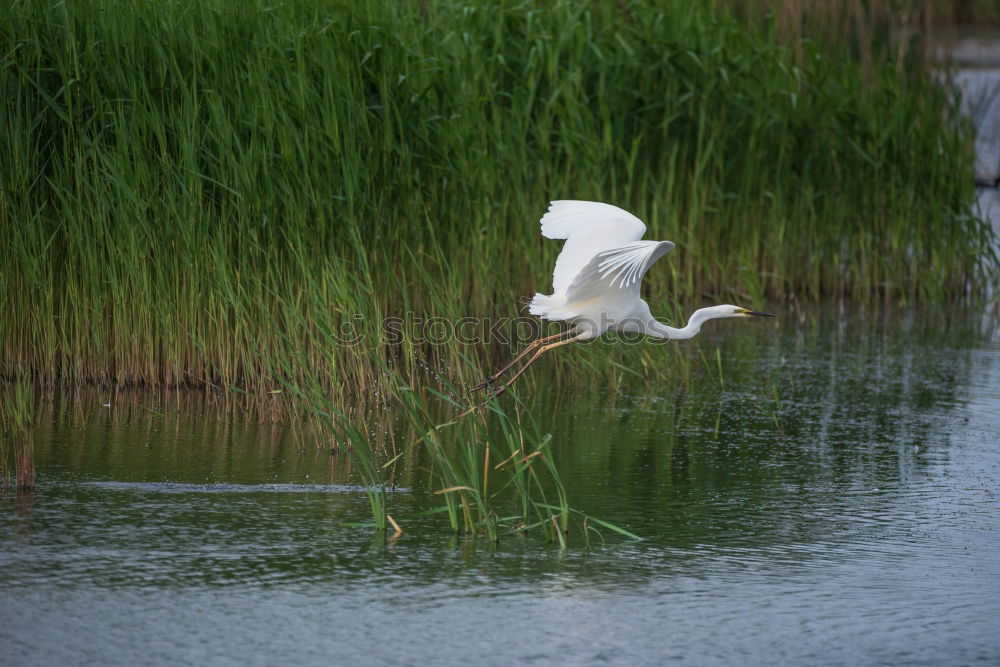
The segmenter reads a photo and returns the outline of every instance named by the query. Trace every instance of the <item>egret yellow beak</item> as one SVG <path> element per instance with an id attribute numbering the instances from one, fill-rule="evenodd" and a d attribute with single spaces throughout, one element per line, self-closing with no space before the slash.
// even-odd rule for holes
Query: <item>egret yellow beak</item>
<path id="1" fill-rule="evenodd" d="M 763 317 L 776 317 L 776 315 L 769 313 L 758 311 L 754 311 L 747 309 L 741 309 L 739 313 L 746 316 Z"/>

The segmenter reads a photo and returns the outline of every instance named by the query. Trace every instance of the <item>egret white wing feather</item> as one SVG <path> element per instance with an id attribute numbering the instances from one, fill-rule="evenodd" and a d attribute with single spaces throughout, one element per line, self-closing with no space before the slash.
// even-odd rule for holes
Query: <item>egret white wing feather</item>
<path id="1" fill-rule="evenodd" d="M 656 260 L 674 248 L 674 244 L 669 241 L 659 241 L 645 240 L 597 252 L 573 280 L 566 293 L 566 303 L 571 304 L 588 302 L 596 299 L 612 297 L 626 301 L 639 298 L 641 282 L 646 272 Z"/>
<path id="2" fill-rule="evenodd" d="M 598 253 L 641 239 L 646 230 L 645 224 L 635 216 L 613 205 L 597 202 L 570 200 L 551 201 L 548 212 L 541 218 L 541 232 L 544 237 L 555 239 L 567 239 L 556 262 L 553 277 L 553 297 L 565 294 L 577 276 Z"/>

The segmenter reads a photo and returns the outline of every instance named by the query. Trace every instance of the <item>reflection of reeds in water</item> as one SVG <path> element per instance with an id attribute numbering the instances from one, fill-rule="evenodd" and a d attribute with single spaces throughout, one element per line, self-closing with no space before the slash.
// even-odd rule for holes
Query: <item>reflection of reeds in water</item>
<path id="1" fill-rule="evenodd" d="M 88 0 L 70 3 L 6 3 L 0 11 L 0 40 L 12 46 L 0 82 L 0 154 L 0 248 L 0 375 L 30 368 L 43 383 L 190 384 L 264 397 L 307 372 L 362 399 L 390 390 L 375 359 L 386 361 L 414 387 L 422 359 L 455 377 L 468 371 L 464 355 L 497 356 L 501 346 L 382 341 L 390 315 L 458 322 L 464 316 L 515 316 L 518 298 L 546 286 L 558 245 L 539 240 L 536 222 L 549 198 L 566 196 L 614 201 L 648 220 L 651 237 L 673 239 L 679 248 L 649 275 L 650 303 L 694 306 L 702 295 L 738 302 L 827 294 L 942 299 L 975 292 L 984 284 L 987 229 L 966 214 L 972 197 L 969 133 L 951 109 L 951 93 L 918 70 L 902 81 L 892 59 L 872 62 L 864 87 L 857 57 L 797 40 L 804 55 L 798 62 L 784 41 L 740 23 L 705 2 L 549 3 L 355 2 L 347 9 L 298 0 L 261 6 L 215 0 L 193 3 L 116 3 Z M 357 344 L 346 345 L 331 334 L 348 334 Z"/>
<path id="2" fill-rule="evenodd" d="M 0 476 L 0 486 L 11 486 L 22 492 L 35 488 L 35 472 L 32 437 L 29 431 L 33 413 L 33 389 L 29 382 L 18 379 L 14 381 L 0 381 Z"/>

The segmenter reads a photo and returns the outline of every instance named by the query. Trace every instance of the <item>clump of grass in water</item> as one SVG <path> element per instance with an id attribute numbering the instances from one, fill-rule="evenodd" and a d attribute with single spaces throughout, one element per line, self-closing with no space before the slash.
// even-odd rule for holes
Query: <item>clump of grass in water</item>
<path id="1" fill-rule="evenodd" d="M 628 531 L 573 509 L 550 452 L 551 434 L 542 435 L 518 405 L 514 405 L 513 417 L 494 402 L 486 414 L 434 426 L 425 406 L 413 392 L 404 390 L 399 393 L 412 423 L 416 425 L 438 472 L 442 487 L 436 494 L 444 496 L 452 530 L 485 536 L 495 543 L 503 532 L 512 533 L 540 529 L 548 540 L 566 548 L 572 514 L 581 517 L 581 537 L 588 546 L 593 523 L 607 527 L 631 539 L 640 539 Z M 514 495 L 516 510 L 512 513 L 501 514 L 506 498 Z M 443 442 L 442 431 L 445 427 L 458 429 L 450 445 Z M 449 400 L 450 409 L 460 410 L 463 406 Z"/>
<path id="2" fill-rule="evenodd" d="M 359 2 L 350 4 L 189 2 L 135 3 L 85 0 L 71 3 L 6 3 L 0 10 L 0 42 L 9 47 L 0 79 L 0 150 L 7 158 L 0 167 L 0 376 L 28 367 L 41 383 L 207 384 L 259 393 L 281 386 L 275 355 L 289 354 L 287 383 L 314 372 L 327 387 L 347 386 L 362 396 L 381 387 L 379 359 L 395 358 L 394 370 L 415 387 L 423 357 L 438 367 L 462 368 L 462 345 L 382 344 L 384 317 L 515 316 L 517 299 L 548 278 L 556 248 L 539 241 L 536 222 L 548 198 L 567 196 L 613 201 L 646 219 L 652 237 L 673 239 L 679 248 L 648 286 L 651 302 L 796 296 L 837 295 L 942 300 L 976 293 L 991 278 L 990 229 L 968 215 L 972 194 L 970 129 L 956 116 L 949 91 L 924 72 L 901 78 L 895 61 L 875 62 L 866 76 L 850 52 L 804 45 L 801 59 L 766 31 L 747 28 L 706 2 L 551 3 Z M 338 329 L 353 324 L 362 340 L 329 356 L 317 328 Z M 501 352 L 481 345 L 480 357 Z"/>
<path id="3" fill-rule="evenodd" d="M 539 530 L 551 541 L 566 547 L 573 515 L 580 517 L 581 539 L 589 546 L 593 524 L 604 526 L 630 539 L 639 538 L 623 529 L 572 509 L 552 457 L 548 452 L 552 436 L 540 434 L 534 424 L 526 422 L 519 407 L 515 407 L 514 418 L 494 403 L 487 419 L 467 418 L 438 423 L 426 401 L 389 369 L 384 371 L 403 410 L 410 432 L 404 436 L 422 445 L 429 458 L 439 486 L 434 495 L 441 498 L 443 506 L 418 513 L 409 519 L 446 512 L 453 532 L 485 537 L 491 542 L 497 542 L 503 534 Z M 403 529 L 389 514 L 386 469 L 403 456 L 375 443 L 332 402 L 328 389 L 317 383 L 301 386 L 289 386 L 290 392 L 304 401 L 310 411 L 321 418 L 344 445 L 364 484 L 376 530 L 382 532 L 391 524 L 397 533 Z M 432 392 L 456 413 L 462 406 L 440 393 Z"/>
<path id="4" fill-rule="evenodd" d="M 527 430 L 522 424 L 513 422 L 506 412 L 494 405 L 493 412 L 500 430 L 499 434 L 489 433 L 485 423 L 477 419 L 461 419 L 440 425 L 435 424 L 425 405 L 414 392 L 403 386 L 398 394 L 405 411 L 430 456 L 442 487 L 436 493 L 443 497 L 453 531 L 485 535 L 492 541 L 498 541 L 501 530 L 526 530 L 541 526 L 549 539 L 564 545 L 569 513 L 567 496 L 554 465 L 545 451 L 552 437 Z M 500 516 L 497 500 L 512 487 L 518 502 L 519 511 L 513 515 Z M 541 464 L 558 499 L 557 505 L 553 507 L 546 502 L 545 481 L 537 468 Z M 450 444 L 444 441 L 446 428 L 454 429 L 450 434 Z M 452 408 L 459 409 L 457 404 L 449 402 Z"/>

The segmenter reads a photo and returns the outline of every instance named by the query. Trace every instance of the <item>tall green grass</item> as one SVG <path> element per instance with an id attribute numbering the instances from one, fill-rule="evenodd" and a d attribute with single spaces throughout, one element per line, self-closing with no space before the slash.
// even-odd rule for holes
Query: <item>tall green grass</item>
<path id="1" fill-rule="evenodd" d="M 650 272 L 647 296 L 660 312 L 677 315 L 706 297 L 742 303 L 826 295 L 938 301 L 975 295 L 994 277 L 988 228 L 969 214 L 972 195 L 970 130 L 956 114 L 953 94 L 924 72 L 900 78 L 894 62 L 878 63 L 866 77 L 850 51 L 805 45 L 800 61 L 767 24 L 750 29 L 705 2 L 309 2 L 138 1 L 9 2 L 0 9 L 0 155 L 0 375 L 29 372 L 43 383 L 194 384 L 263 397 L 313 377 L 323 385 L 365 400 L 390 395 L 387 367 L 411 384 L 429 357 L 432 370 L 457 383 L 481 373 L 480 355 L 496 358 L 507 346 L 383 344 L 384 317 L 413 313 L 424 317 L 515 316 L 520 296 L 546 290 L 558 244 L 538 238 L 537 220 L 551 198 L 589 198 L 619 203 L 647 220 L 651 237 L 673 239 L 679 248 Z M 334 334 L 350 324 L 361 344 L 336 346 Z"/>

